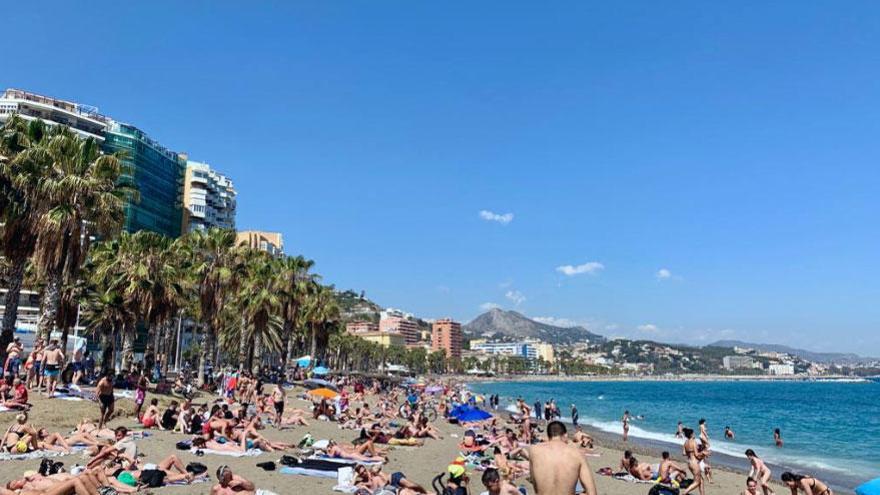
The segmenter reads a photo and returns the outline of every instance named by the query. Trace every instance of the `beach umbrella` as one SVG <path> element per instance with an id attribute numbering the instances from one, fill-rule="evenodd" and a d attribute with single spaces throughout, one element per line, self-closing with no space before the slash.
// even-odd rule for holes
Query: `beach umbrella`
<path id="1" fill-rule="evenodd" d="M 318 388 L 320 389 L 315 389 L 308 392 L 311 395 L 322 397 L 328 399 L 333 399 L 337 397 L 338 393 L 334 391 L 327 388 Z"/>
<path id="2" fill-rule="evenodd" d="M 314 375 L 317 375 L 321 376 L 325 375 L 329 373 L 329 369 L 325 367 L 321 366 L 317 366 L 319 367 L 315 367 L 312 371 Z"/>
<path id="3" fill-rule="evenodd" d="M 855 491 L 857 495 L 880 495 L 880 478 L 877 478 L 866 482 L 856 488 Z"/>
<path id="4" fill-rule="evenodd" d="M 300 367 L 305 368 L 303 367 L 308 367 L 311 361 L 311 357 L 309 356 L 303 356 L 296 360 L 297 365 Z"/>

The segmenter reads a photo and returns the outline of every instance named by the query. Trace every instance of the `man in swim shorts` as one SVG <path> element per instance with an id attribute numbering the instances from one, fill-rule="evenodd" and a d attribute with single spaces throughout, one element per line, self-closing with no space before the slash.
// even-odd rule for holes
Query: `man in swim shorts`
<path id="1" fill-rule="evenodd" d="M 96 392 L 100 407 L 100 412 L 99 429 L 103 429 L 105 424 L 109 421 L 114 411 L 115 396 L 113 390 L 112 372 L 108 370 L 102 378 L 98 381 L 96 388 Z"/>
<path id="2" fill-rule="evenodd" d="M 59 348 L 58 339 L 52 339 L 48 347 L 44 353 L 44 374 L 46 378 L 47 397 L 52 398 L 54 395 L 57 383 L 65 357 L 63 351 Z"/>

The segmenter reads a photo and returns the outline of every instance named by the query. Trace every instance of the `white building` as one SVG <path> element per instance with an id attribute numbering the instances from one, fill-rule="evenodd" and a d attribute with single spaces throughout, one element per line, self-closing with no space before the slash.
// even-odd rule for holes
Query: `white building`
<path id="1" fill-rule="evenodd" d="M 537 359 L 538 355 L 538 350 L 533 344 L 525 342 L 518 342 L 514 343 L 500 342 L 496 343 L 486 342 L 471 345 L 471 350 L 492 355 L 498 355 L 517 356 L 532 360 Z"/>
<path id="2" fill-rule="evenodd" d="M 236 192 L 231 179 L 211 168 L 208 164 L 195 161 L 187 160 L 183 197 L 184 215 L 182 232 L 189 232 L 211 228 L 235 229 L 236 199 Z"/>
<path id="3" fill-rule="evenodd" d="M 69 126 L 72 130 L 85 137 L 91 137 L 100 142 L 104 141 L 104 131 L 110 119 L 98 113 L 97 108 L 89 106 L 40 95 L 17 89 L 7 89 L 0 96 L 0 123 L 4 123 L 11 114 L 18 114 L 25 119 L 30 120 L 41 119 L 50 125 L 61 124 Z"/>
<path id="4" fill-rule="evenodd" d="M 794 365 L 789 363 L 774 363 L 769 365 L 768 370 L 768 374 L 773 375 L 794 375 Z"/>
<path id="5" fill-rule="evenodd" d="M 726 370 L 747 369 L 752 369 L 756 367 L 756 361 L 751 357 L 739 355 L 723 356 L 723 366 Z"/>

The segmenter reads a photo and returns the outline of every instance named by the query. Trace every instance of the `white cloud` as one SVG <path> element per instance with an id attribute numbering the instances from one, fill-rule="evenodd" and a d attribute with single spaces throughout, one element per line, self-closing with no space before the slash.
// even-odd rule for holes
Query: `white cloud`
<path id="1" fill-rule="evenodd" d="M 506 225 L 513 221 L 515 215 L 512 213 L 499 214 L 488 210 L 481 210 L 479 213 L 479 217 L 484 220 L 489 221 L 496 222 L 501 224 Z"/>
<path id="2" fill-rule="evenodd" d="M 643 333 L 658 333 L 660 329 L 655 325 L 653 324 L 647 323 L 649 324 L 644 324 L 637 326 L 637 330 L 638 330 Z"/>
<path id="3" fill-rule="evenodd" d="M 573 320 L 566 318 L 559 318 L 551 316 L 547 316 L 543 317 L 536 317 L 530 318 L 540 323 L 546 324 L 554 326 L 568 328 L 577 326 L 581 325 L 579 323 Z"/>
<path id="4" fill-rule="evenodd" d="M 517 290 L 510 290 L 506 292 L 505 297 L 516 305 L 518 306 L 522 303 L 526 301 L 526 298 L 523 293 Z"/>
<path id="5" fill-rule="evenodd" d="M 668 269 L 664 268 L 660 268 L 655 274 L 655 277 L 659 280 L 663 280 L 668 279 L 672 277 L 672 272 Z"/>
<path id="6" fill-rule="evenodd" d="M 556 271 L 568 276 L 573 276 L 583 274 L 595 275 L 600 271 L 604 269 L 604 265 L 600 262 L 592 261 L 577 266 L 569 265 L 563 265 L 556 268 Z"/>
<path id="7" fill-rule="evenodd" d="M 501 307 L 499 304 L 491 302 L 487 302 L 480 305 L 480 309 L 483 311 L 488 311 L 494 309 L 498 309 Z"/>

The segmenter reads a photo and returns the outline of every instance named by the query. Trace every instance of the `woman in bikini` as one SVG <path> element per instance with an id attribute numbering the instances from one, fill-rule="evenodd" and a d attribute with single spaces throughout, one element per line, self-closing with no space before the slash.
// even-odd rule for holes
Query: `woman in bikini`
<path id="1" fill-rule="evenodd" d="M 783 441 L 781 436 L 781 432 L 779 428 L 774 429 L 774 440 L 776 447 L 780 447 L 779 448 L 783 447 Z"/>
<path id="2" fill-rule="evenodd" d="M 764 495 L 774 495 L 775 492 L 772 489 L 769 484 L 771 477 L 771 471 L 763 461 L 756 454 L 753 449 L 747 449 L 745 454 L 751 465 L 751 468 L 749 472 L 749 477 L 757 481 L 761 488 Z"/>
<path id="3" fill-rule="evenodd" d="M 684 428 L 683 433 L 686 439 L 683 446 L 683 454 L 688 460 L 688 466 L 693 476 L 693 482 L 686 490 L 681 493 L 685 495 L 695 490 L 699 490 L 700 495 L 705 495 L 705 490 L 702 481 L 702 474 L 698 455 L 698 451 L 693 429 L 689 428 Z"/>
<path id="4" fill-rule="evenodd" d="M 38 449 L 37 438 L 37 431 L 27 422 L 28 418 L 27 413 L 21 413 L 16 416 L 16 423 L 9 427 L 0 442 L 0 450 L 8 452 L 24 453 Z"/>
<path id="5" fill-rule="evenodd" d="M 789 472 L 785 472 L 780 476 L 783 483 L 790 488 L 792 495 L 798 495 L 798 490 L 803 491 L 805 495 L 833 495 L 833 491 L 825 484 L 814 477 L 794 474 Z"/>

